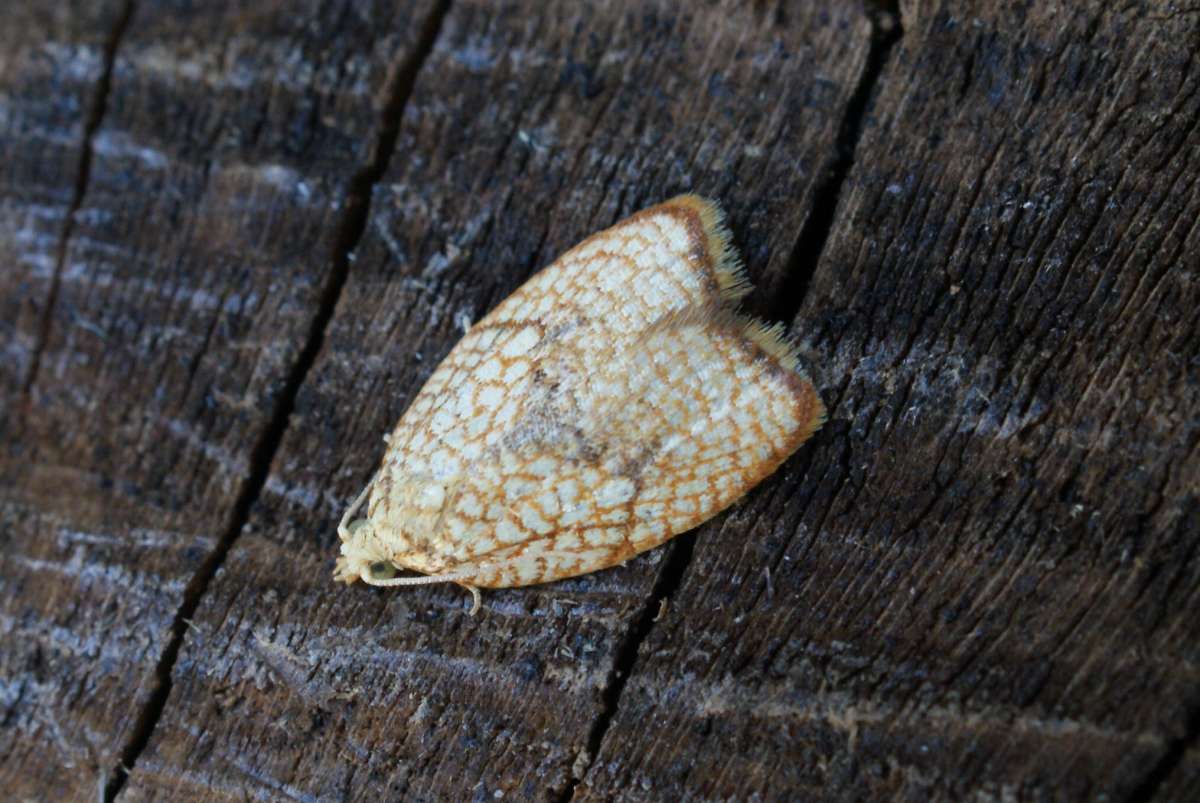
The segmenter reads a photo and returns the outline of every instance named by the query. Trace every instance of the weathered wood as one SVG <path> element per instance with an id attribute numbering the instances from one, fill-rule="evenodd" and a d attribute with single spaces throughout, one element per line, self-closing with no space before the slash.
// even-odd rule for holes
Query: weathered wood
<path id="1" fill-rule="evenodd" d="M 18 4 L 4 10 L 4 23 L 0 28 L 0 90 L 3 102 L 0 124 L 4 145 L 0 171 L 0 261 L 4 266 L 0 299 L 0 336 L 5 350 L 0 365 L 0 424 L 8 419 L 11 407 L 30 373 L 69 215 L 76 205 L 78 175 L 86 169 L 83 146 L 89 122 L 95 119 L 97 94 L 105 72 L 105 55 L 111 30 L 120 23 L 120 1 L 94 2 L 80 0 L 50 5 Z"/>
<path id="2" fill-rule="evenodd" d="M 117 43 L 120 8 L 56 14 L 51 20 L 4 3 L 0 26 L 14 55 L 5 70 L 5 183 L 3 303 L 33 310 L 16 316 L 6 346 L 0 612 L 4 726 L 0 733 L 0 787 L 15 798 L 94 798 L 133 739 L 160 680 L 154 672 L 173 635 L 173 624 L 229 523 L 313 321 L 329 277 L 351 179 L 370 159 L 389 71 L 412 49 L 428 4 L 352 8 L 256 3 L 142 3 Z M 86 145 L 84 125 L 108 44 L 116 53 L 106 113 Z M 93 155 L 60 261 L 56 253 L 84 151 Z M 38 326 L 55 275 L 60 282 L 44 343 Z M 40 371 L 24 395 L 19 387 L 40 355 Z"/>
<path id="3" fill-rule="evenodd" d="M 816 445 L 719 528 L 703 534 L 666 618 L 649 634 L 585 787 L 584 799 L 676 799 L 688 790 L 716 798 L 1121 800 L 1138 790 L 1179 738 L 1195 733 L 1200 686 L 1198 479 L 1200 475 L 1199 195 L 1200 77 L 1195 68 L 1198 17 L 1144 8 L 1004 13 L 947 2 L 904 9 L 904 36 L 884 70 L 829 243 L 795 323 L 831 407 L 831 419 Z M 1180 781 L 1175 799 L 1194 799 L 1200 790 Z"/>
<path id="4" fill-rule="evenodd" d="M 824 166 L 834 160 L 837 129 L 862 67 L 868 44 L 867 19 L 852 7 L 785 20 L 731 3 L 679 13 L 674 4 L 632 10 L 564 3 L 454 3 L 405 110 L 393 163 L 374 195 L 370 219 L 323 350 L 298 398 L 295 414 L 250 522 L 197 612 L 177 666 L 170 700 L 127 789 L 135 797 L 194 796 L 211 787 L 228 796 L 307 794 L 323 799 L 491 799 L 497 791 L 518 799 L 555 799 L 586 769 L 589 732 L 605 706 L 604 692 L 629 626 L 645 605 L 661 567 L 661 551 L 616 570 L 553 585 L 486 594 L 482 615 L 468 618 L 469 597 L 455 586 L 396 590 L 335 587 L 330 578 L 337 516 L 370 476 L 383 452 L 382 439 L 424 379 L 460 335 L 462 320 L 477 318 L 559 251 L 627 213 L 679 191 L 693 189 L 722 197 L 756 276 L 782 274 Z"/>
<path id="5" fill-rule="evenodd" d="M 732 3 L 337 2 L 164 1 L 53 4 L 24 0 L 0 8 L 0 495 L 0 785 L 16 798 L 225 799 L 1064 799 L 1193 800 L 1200 789 L 1200 484 L 1200 92 L 1194 63 L 1200 15 L 1169 3 L 994 9 L 991 3 L 912 2 L 891 37 L 888 12 Z M 477 618 L 454 586 L 385 591 L 332 584 L 336 518 L 375 468 L 388 429 L 462 330 L 558 252 L 634 209 L 686 189 L 720 198 L 759 289 L 750 307 L 792 318 L 833 416 L 819 438 L 727 515 L 622 568 L 554 585 L 489 593 Z M 128 781 L 111 775 L 119 760 L 136 762 Z"/>
<path id="6" fill-rule="evenodd" d="M 1200 789 L 1200 748 L 1193 739 L 1187 748 L 1181 738 L 1179 756 L 1168 766 L 1162 766 L 1162 773 L 1152 772 L 1143 783 L 1143 799 L 1152 799 L 1156 801 L 1176 803 L 1185 803 L 1196 798 L 1196 790 Z M 1169 761 L 1176 757 L 1168 756 Z"/>

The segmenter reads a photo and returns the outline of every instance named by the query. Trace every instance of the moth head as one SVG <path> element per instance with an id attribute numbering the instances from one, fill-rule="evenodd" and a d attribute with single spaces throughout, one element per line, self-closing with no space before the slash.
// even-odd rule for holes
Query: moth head
<path id="1" fill-rule="evenodd" d="M 395 577 L 401 567 L 426 574 L 437 574 L 443 567 L 436 551 L 429 543 L 440 531 L 447 504 L 454 498 L 458 485 L 456 481 L 436 478 L 427 474 L 386 475 L 369 485 L 344 515 L 338 529 L 342 543 L 334 574 L 335 580 L 350 584 L 360 580 L 370 585 L 399 585 L 412 583 Z M 372 496 L 372 509 L 365 518 L 349 520 L 365 503 L 368 493 Z"/>
<path id="2" fill-rule="evenodd" d="M 335 580 L 351 584 L 360 580 L 372 585 L 376 581 L 389 580 L 397 574 L 397 568 L 387 556 L 387 552 L 376 535 L 371 522 L 367 519 L 360 519 L 349 523 L 341 532 L 342 543 L 334 574 Z"/>

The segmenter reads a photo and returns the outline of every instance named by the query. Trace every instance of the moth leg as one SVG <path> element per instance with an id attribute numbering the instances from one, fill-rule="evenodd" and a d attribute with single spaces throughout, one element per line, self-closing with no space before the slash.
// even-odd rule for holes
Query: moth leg
<path id="1" fill-rule="evenodd" d="M 364 504 L 376 480 L 378 473 L 376 473 L 367 484 L 343 515 L 338 526 L 338 534 L 342 541 L 348 541 L 350 538 L 349 526 L 350 520 Z"/>
<path id="2" fill-rule="evenodd" d="M 464 582 L 455 583 L 472 594 L 472 606 L 468 615 L 473 617 L 480 609 L 481 605 L 481 594 L 478 587 L 469 584 Z"/>

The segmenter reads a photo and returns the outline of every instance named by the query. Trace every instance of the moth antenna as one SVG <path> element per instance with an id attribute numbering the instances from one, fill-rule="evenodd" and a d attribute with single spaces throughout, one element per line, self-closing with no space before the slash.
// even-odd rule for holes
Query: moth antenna
<path id="1" fill-rule="evenodd" d="M 378 476 L 378 471 L 366 485 L 342 516 L 338 526 L 338 535 L 344 543 L 350 539 L 350 534 L 348 526 L 351 519 L 363 505 Z"/>

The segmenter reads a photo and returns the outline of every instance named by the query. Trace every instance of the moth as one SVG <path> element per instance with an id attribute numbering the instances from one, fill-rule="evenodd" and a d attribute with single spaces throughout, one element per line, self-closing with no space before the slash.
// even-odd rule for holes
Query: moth
<path id="1" fill-rule="evenodd" d="M 342 517 L 335 580 L 383 587 L 453 582 L 471 591 L 476 612 L 480 589 L 522 586 L 563 579 L 616 565 L 700 524 L 735 502 L 774 470 L 822 425 L 826 410 L 779 324 L 769 325 L 736 312 L 737 301 L 751 290 L 717 204 L 695 195 L 684 195 L 648 208 L 585 240 L 540 271 L 468 331 L 432 375 L 391 432 L 382 465 Z M 420 576 L 396 576 L 403 569 Z"/>

